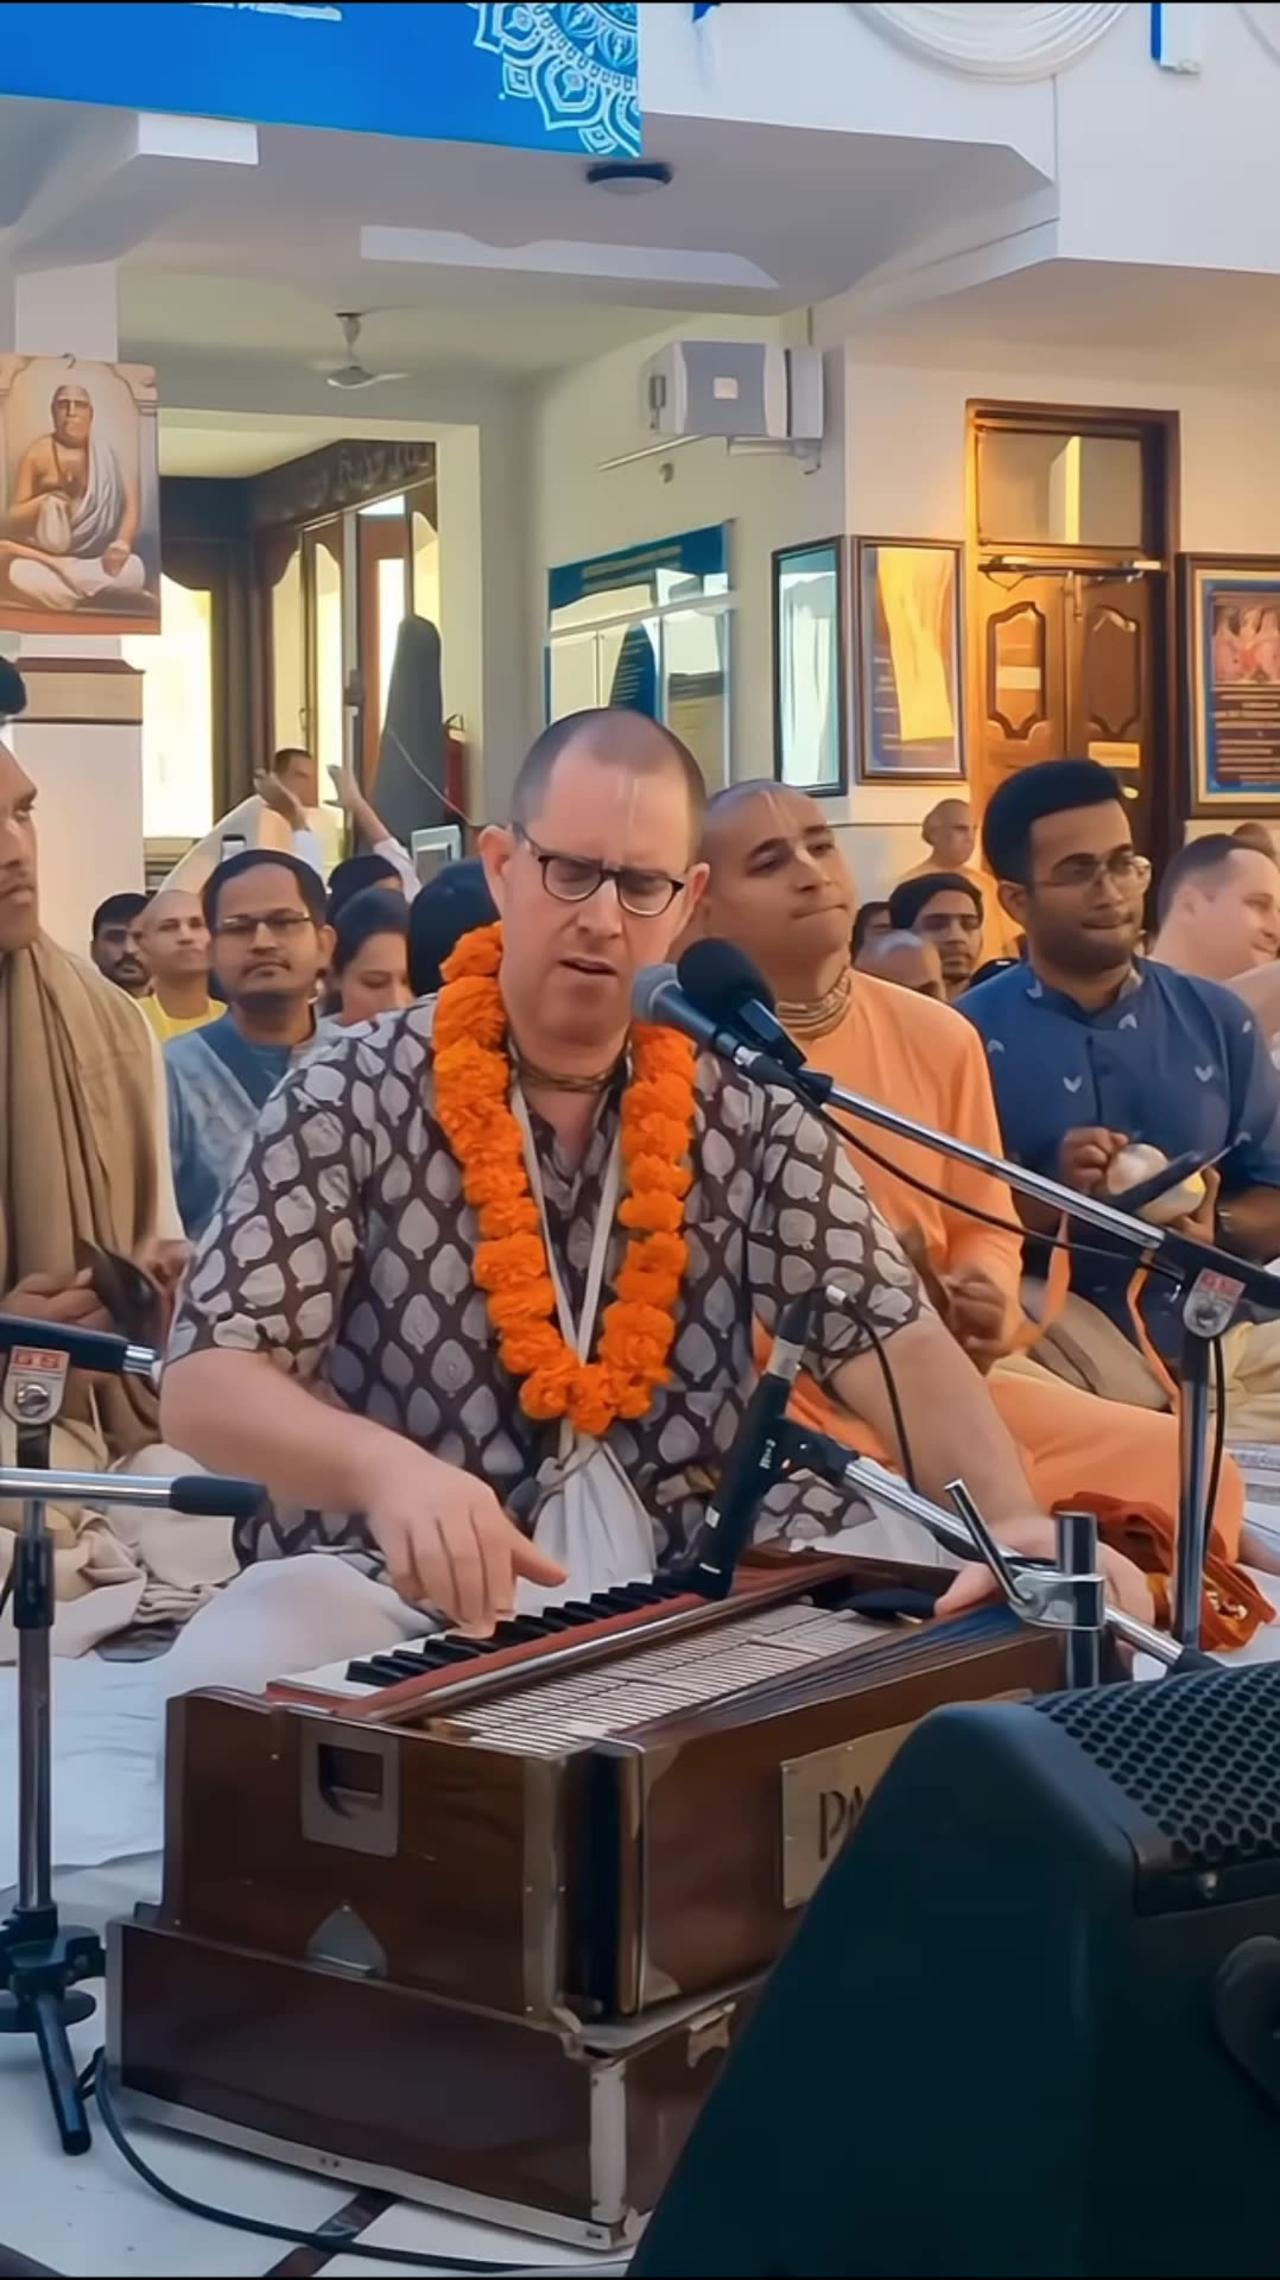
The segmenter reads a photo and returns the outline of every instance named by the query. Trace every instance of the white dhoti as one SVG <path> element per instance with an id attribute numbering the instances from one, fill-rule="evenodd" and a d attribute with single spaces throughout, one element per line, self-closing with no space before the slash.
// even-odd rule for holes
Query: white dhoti
<path id="1" fill-rule="evenodd" d="M 274 1680 L 391 1649 L 439 1628 L 439 1619 L 407 1603 L 391 1587 L 373 1580 L 338 1554 L 309 1553 L 252 1565 L 192 1619 L 158 1669 L 167 1699 L 207 1685 L 257 1692 Z"/>
<path id="2" fill-rule="evenodd" d="M 113 594 L 134 594 L 145 587 L 145 568 L 140 558 L 132 553 L 118 571 L 108 572 L 103 559 L 69 556 L 39 560 L 23 556 L 10 557 L 6 566 L 10 585 L 25 598 L 50 610 L 68 610 L 83 601 L 94 601 Z"/>

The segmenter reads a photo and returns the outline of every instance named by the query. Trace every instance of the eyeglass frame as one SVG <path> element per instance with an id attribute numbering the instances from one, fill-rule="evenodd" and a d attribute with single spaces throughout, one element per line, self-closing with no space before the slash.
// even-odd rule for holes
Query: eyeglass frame
<path id="1" fill-rule="evenodd" d="M 631 916 L 653 918 L 664 915 L 687 885 L 687 876 L 676 879 L 660 871 L 641 872 L 637 866 L 610 866 L 594 859 L 543 848 L 522 825 L 515 823 L 511 827 L 514 838 L 528 850 L 540 867 L 544 891 L 554 900 L 571 908 L 589 902 L 607 882 L 613 881 L 620 909 Z M 558 894 L 548 883 L 548 866 L 557 861 L 580 866 L 599 875 L 584 894 L 574 896 Z M 640 875 L 659 880 L 670 890 L 664 903 L 653 910 L 637 910 L 625 900 L 622 883 L 629 874 L 633 878 Z"/>
<path id="2" fill-rule="evenodd" d="M 1051 888 L 1089 894 L 1105 877 L 1115 885 L 1137 884 L 1144 890 L 1149 886 L 1153 872 L 1152 860 L 1135 850 L 1116 850 L 1111 857 L 1092 857 L 1089 874 L 1074 878 L 1057 878 L 1050 876 L 1015 883 L 1031 889 Z M 1124 861 L 1125 869 L 1118 872 L 1113 866 L 1119 861 Z M 1066 862 L 1085 860 L 1077 857 L 1065 857 Z"/>
<path id="3" fill-rule="evenodd" d="M 216 940 L 226 938 L 248 942 L 264 927 L 275 941 L 291 938 L 303 927 L 316 927 L 317 922 L 309 912 L 277 912 L 237 916 L 226 922 L 216 920 L 211 932 Z"/>

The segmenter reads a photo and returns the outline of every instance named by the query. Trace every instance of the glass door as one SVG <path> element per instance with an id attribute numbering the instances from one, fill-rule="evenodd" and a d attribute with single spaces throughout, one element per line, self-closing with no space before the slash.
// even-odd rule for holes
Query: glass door
<path id="1" fill-rule="evenodd" d="M 406 498 L 400 494 L 362 506 L 357 515 L 357 553 L 359 604 L 359 665 L 364 698 L 361 764 L 362 781 L 368 790 L 374 785 L 400 625 L 413 608 L 414 564 L 411 552 L 412 528 Z"/>

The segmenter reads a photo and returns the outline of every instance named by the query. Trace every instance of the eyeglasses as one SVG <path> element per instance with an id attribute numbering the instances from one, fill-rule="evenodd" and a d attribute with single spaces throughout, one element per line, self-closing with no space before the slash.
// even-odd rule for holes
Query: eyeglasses
<path id="1" fill-rule="evenodd" d="M 557 901 L 573 904 L 587 901 L 612 879 L 621 908 L 632 915 L 648 917 L 665 913 L 686 882 L 656 871 L 614 866 L 545 849 L 538 845 L 522 827 L 514 826 L 514 834 L 541 867 L 544 888 Z"/>
<path id="2" fill-rule="evenodd" d="M 1095 858 L 1084 855 L 1066 858 L 1049 877 L 1028 882 L 1035 888 L 1062 888 L 1072 891 L 1085 891 L 1094 889 L 1104 877 L 1120 888 L 1146 887 L 1152 875 L 1152 865 L 1146 857 L 1131 849 L 1119 849 L 1106 858 Z"/>
<path id="3" fill-rule="evenodd" d="M 259 915 L 234 917 L 216 923 L 214 931 L 218 938 L 248 942 L 263 928 L 276 940 L 285 939 L 315 924 L 309 914 L 298 911 L 276 911 Z"/>

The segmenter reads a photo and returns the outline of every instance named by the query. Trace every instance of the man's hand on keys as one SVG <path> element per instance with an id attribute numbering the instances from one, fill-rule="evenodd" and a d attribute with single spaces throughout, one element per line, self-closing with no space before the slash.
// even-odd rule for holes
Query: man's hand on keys
<path id="1" fill-rule="evenodd" d="M 368 1525 L 386 1560 L 389 1580 L 406 1601 L 443 1611 L 468 1635 L 485 1636 L 514 1612 L 517 1582 L 522 1579 L 550 1588 L 565 1581 L 565 1571 L 522 1534 L 507 1517 L 491 1489 L 465 1471 L 434 1458 L 402 1440 L 374 1474 L 366 1509 Z"/>

